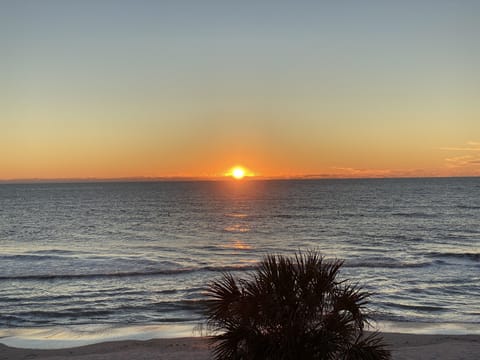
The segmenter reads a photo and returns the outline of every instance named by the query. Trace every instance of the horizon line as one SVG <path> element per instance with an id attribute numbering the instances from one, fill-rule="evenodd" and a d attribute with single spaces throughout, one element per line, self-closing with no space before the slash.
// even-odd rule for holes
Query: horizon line
<path id="1" fill-rule="evenodd" d="M 146 176 L 118 177 L 110 178 L 94 177 L 72 178 L 26 178 L 0 179 L 0 184 L 38 183 L 109 183 L 132 182 L 188 182 L 201 181 L 205 182 L 224 181 L 240 182 L 251 181 L 290 180 L 357 180 L 380 179 L 422 179 L 475 178 L 480 178 L 480 175 L 452 175 L 448 176 L 444 175 L 415 176 L 411 175 L 381 176 L 347 176 L 317 175 L 281 176 L 246 176 L 241 180 L 237 180 L 227 176 L 211 176 L 207 177 L 179 176 L 150 177 Z"/>

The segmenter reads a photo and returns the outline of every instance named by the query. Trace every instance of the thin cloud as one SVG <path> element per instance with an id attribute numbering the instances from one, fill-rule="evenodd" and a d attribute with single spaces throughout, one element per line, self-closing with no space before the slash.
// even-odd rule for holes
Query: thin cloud
<path id="1" fill-rule="evenodd" d="M 367 169 L 363 168 L 341 167 L 334 167 L 336 174 L 341 174 L 345 176 L 350 175 L 349 177 L 389 177 L 393 178 L 397 177 L 401 178 L 402 177 L 442 176 L 442 173 L 431 169 L 415 168 L 393 169 Z"/>
<path id="2" fill-rule="evenodd" d="M 353 167 L 332 167 L 332 172 L 338 176 L 353 177 L 390 177 L 393 175 L 391 170 L 379 169 L 351 168 Z"/>
<path id="3" fill-rule="evenodd" d="M 454 153 L 458 153 L 445 158 L 446 166 L 451 169 L 464 169 L 477 170 L 480 165 L 480 142 L 474 141 L 470 141 L 466 143 L 466 146 L 460 147 L 445 147 L 439 149 L 447 151 Z"/>
<path id="4" fill-rule="evenodd" d="M 323 173 L 305 174 L 300 177 L 306 179 L 316 178 L 320 179 L 321 178 L 375 178 L 391 177 L 393 173 L 389 170 L 371 169 L 366 169 L 347 167 L 330 167 L 331 171 L 327 173 Z"/>
<path id="5" fill-rule="evenodd" d="M 440 148 L 440 150 L 449 151 L 457 151 L 480 152 L 480 146 L 478 147 L 444 147 Z"/>
<path id="6" fill-rule="evenodd" d="M 446 163 L 447 161 L 447 166 L 456 168 L 461 167 L 479 166 L 480 164 L 480 154 L 476 156 L 469 155 L 465 156 L 460 156 L 448 158 L 445 159 Z"/>
<path id="7" fill-rule="evenodd" d="M 480 152 L 480 142 L 473 141 L 469 141 L 466 145 L 468 146 L 458 147 L 444 147 L 440 148 L 440 150 L 449 151 L 468 152 Z"/>

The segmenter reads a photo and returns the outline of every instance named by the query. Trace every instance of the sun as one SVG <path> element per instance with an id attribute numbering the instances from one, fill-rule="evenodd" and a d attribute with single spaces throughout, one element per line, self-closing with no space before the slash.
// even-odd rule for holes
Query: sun
<path id="1" fill-rule="evenodd" d="M 249 169 L 245 167 L 240 165 L 236 165 L 236 166 L 231 167 L 228 171 L 224 173 L 224 176 L 232 178 L 235 180 L 241 180 L 245 178 L 249 178 L 255 176 L 255 173 L 254 173 Z"/>
<path id="2" fill-rule="evenodd" d="M 231 172 L 232 177 L 238 180 L 241 180 L 245 175 L 245 170 L 241 167 L 234 167 L 232 170 L 232 174 Z"/>

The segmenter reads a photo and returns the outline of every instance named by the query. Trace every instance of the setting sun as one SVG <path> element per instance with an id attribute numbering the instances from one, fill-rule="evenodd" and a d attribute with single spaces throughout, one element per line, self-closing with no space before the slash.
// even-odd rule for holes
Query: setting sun
<path id="1" fill-rule="evenodd" d="M 232 175 L 235 179 L 239 180 L 243 178 L 245 175 L 245 170 L 243 168 L 239 167 L 234 167 L 232 171 Z"/>
<path id="2" fill-rule="evenodd" d="M 236 166 L 231 167 L 228 171 L 224 173 L 224 176 L 232 178 L 236 180 L 241 180 L 245 178 L 250 177 L 256 176 L 256 174 L 254 173 L 249 169 L 245 167 L 240 165 L 236 165 Z"/>

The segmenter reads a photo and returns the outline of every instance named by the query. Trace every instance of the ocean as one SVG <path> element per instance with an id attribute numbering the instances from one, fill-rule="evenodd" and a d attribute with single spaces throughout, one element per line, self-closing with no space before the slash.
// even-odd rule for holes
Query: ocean
<path id="1" fill-rule="evenodd" d="M 226 272 L 245 277 L 266 253 L 291 254 L 309 249 L 318 250 L 326 257 L 345 260 L 341 276 L 363 286 L 373 294 L 369 302 L 380 327 L 395 324 L 394 330 L 405 326 L 423 324 L 431 329 L 480 329 L 480 178 L 440 178 L 432 179 L 300 180 L 96 183 L 0 184 L 0 329 L 49 328 L 80 325 L 95 326 L 196 325 L 204 320 L 201 309 L 207 283 Z"/>

